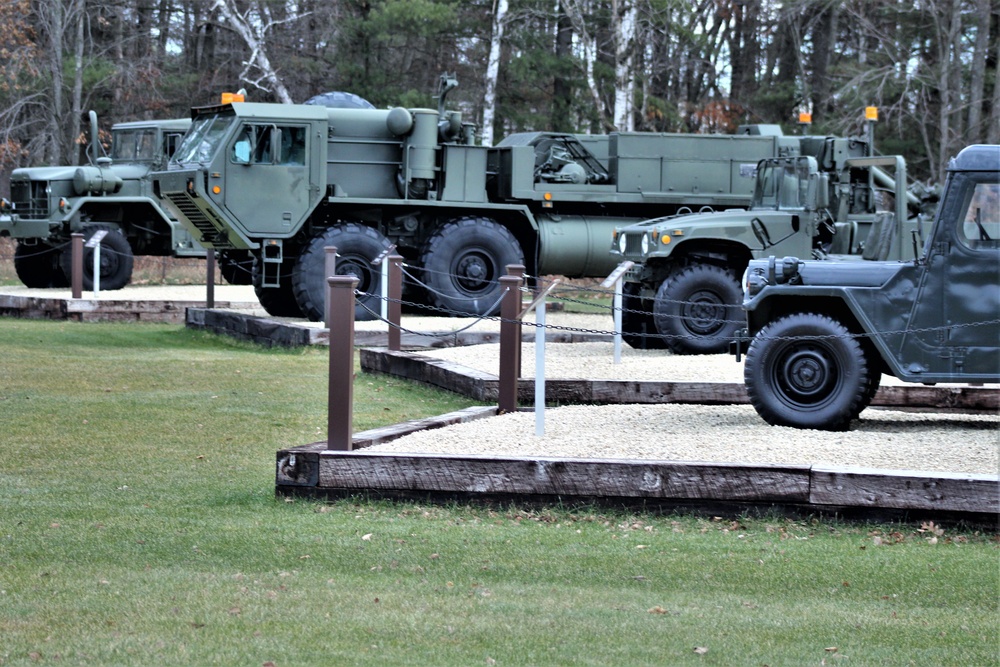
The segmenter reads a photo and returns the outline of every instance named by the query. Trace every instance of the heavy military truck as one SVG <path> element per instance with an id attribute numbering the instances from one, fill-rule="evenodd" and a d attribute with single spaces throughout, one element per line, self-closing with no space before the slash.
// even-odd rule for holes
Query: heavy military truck
<path id="1" fill-rule="evenodd" d="M 844 429 L 871 403 L 884 373 L 913 383 L 1000 383 L 1000 145 L 975 145 L 963 149 L 948 167 L 944 192 L 934 223 L 918 257 L 908 261 L 828 262 L 785 257 L 751 261 L 743 278 L 746 325 L 733 349 L 738 358 L 746 350 L 744 377 L 750 400 L 761 417 L 770 424 L 829 430 Z"/>
<path id="2" fill-rule="evenodd" d="M 761 158 L 799 154 L 799 138 L 785 137 L 773 126 L 749 126 L 736 136 L 625 133 L 587 137 L 548 131 L 510 135 L 494 147 L 475 146 L 475 127 L 445 108 L 445 95 L 455 82 L 444 79 L 437 109 L 329 109 L 312 106 L 236 102 L 192 109 L 193 123 L 166 171 L 154 174 L 155 191 L 203 245 L 223 251 L 248 250 L 255 258 L 254 281 L 261 304 L 270 314 L 322 319 L 324 308 L 326 246 L 338 247 L 337 272 L 359 278 L 358 318 L 371 319 L 381 275 L 372 261 L 392 245 L 411 264 L 405 297 L 453 313 L 486 314 L 498 310 L 499 282 L 506 264 L 524 264 L 533 275 L 605 276 L 615 267 L 605 248 L 614 226 L 676 211 L 748 206 L 753 191 L 752 168 Z"/>
<path id="3" fill-rule="evenodd" d="M 119 289 L 130 282 L 134 255 L 205 257 L 205 249 L 192 238 L 189 232 L 167 213 L 152 193 L 149 175 L 153 169 L 164 167 L 169 156 L 190 125 L 190 119 L 180 119 L 118 123 L 113 126 L 110 157 L 100 155 L 96 114 L 90 112 L 91 136 L 88 152 L 89 165 L 81 166 L 21 168 L 13 171 L 10 182 L 11 201 L 4 204 L 10 215 L 0 218 L 0 236 L 9 236 L 17 240 L 14 262 L 18 277 L 28 288 L 68 287 L 71 268 L 70 234 L 81 231 L 88 240 L 98 229 L 108 232 L 101 241 L 100 266 L 100 287 L 107 290 Z M 232 282 L 240 282 L 239 265 L 220 259 L 223 275 Z M 93 287 L 93 264 L 88 247 L 84 263 L 84 288 Z M 248 266 L 242 272 L 249 284 Z"/>
<path id="4" fill-rule="evenodd" d="M 615 229 L 611 239 L 611 257 L 635 264 L 624 276 L 622 308 L 623 340 L 640 349 L 668 349 L 679 354 L 724 353 L 742 320 L 739 308 L 741 293 L 738 279 L 750 260 L 778 253 L 822 257 L 848 256 L 872 258 L 901 257 L 905 233 L 917 227 L 922 200 L 906 190 L 906 167 L 902 157 L 869 157 L 870 145 L 861 138 L 803 137 L 799 156 L 763 159 L 757 167 L 754 196 L 749 210 L 729 210 L 682 216 L 669 216 Z M 885 198 L 892 202 L 892 211 L 883 211 Z"/>

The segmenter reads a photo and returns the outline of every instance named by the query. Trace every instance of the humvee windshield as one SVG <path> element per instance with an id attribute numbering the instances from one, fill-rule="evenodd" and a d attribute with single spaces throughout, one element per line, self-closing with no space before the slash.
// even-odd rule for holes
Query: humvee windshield
<path id="1" fill-rule="evenodd" d="M 179 145 L 173 159 L 176 163 L 188 163 L 192 162 L 203 163 L 210 161 L 218 148 L 228 129 L 237 118 L 231 114 L 216 114 L 196 119 Z"/>
<path id="2" fill-rule="evenodd" d="M 113 137 L 111 157 L 114 162 L 151 162 L 155 160 L 157 155 L 157 131 L 151 127 L 146 129 L 118 130 L 113 132 Z"/>
<path id="3" fill-rule="evenodd" d="M 784 162 L 764 162 L 758 170 L 753 203 L 753 208 L 784 209 L 801 209 L 807 206 L 809 179 L 808 161 L 802 160 L 794 163 Z"/>

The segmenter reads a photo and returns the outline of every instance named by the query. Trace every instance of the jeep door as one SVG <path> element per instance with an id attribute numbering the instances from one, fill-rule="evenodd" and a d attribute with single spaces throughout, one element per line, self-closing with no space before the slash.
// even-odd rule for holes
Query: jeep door
<path id="1" fill-rule="evenodd" d="M 927 372 L 966 376 L 995 376 L 1000 370 L 1000 285 L 1000 185 L 992 172 L 967 172 L 954 174 L 942 204 L 938 222 L 928 246 L 928 264 L 917 292 L 909 329 L 925 329 L 914 336 L 923 344 L 936 348 L 935 353 L 926 355 Z M 907 342 L 916 341 L 907 335 Z"/>

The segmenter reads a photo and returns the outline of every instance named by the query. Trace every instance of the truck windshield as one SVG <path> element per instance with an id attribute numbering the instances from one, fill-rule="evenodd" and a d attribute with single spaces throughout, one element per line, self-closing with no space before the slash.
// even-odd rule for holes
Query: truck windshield
<path id="1" fill-rule="evenodd" d="M 203 163 L 211 160 L 225 135 L 227 130 L 235 119 L 234 115 L 213 115 L 203 117 L 195 120 L 175 152 L 173 161 L 179 163 Z"/>
<path id="2" fill-rule="evenodd" d="M 808 166 L 801 162 L 794 163 L 782 162 L 764 164 L 758 170 L 753 207 L 776 209 L 798 209 L 805 208 L 807 203 L 809 180 L 809 173 Z"/>
<path id="3" fill-rule="evenodd" d="M 116 162 L 151 162 L 156 159 L 157 145 L 157 131 L 151 127 L 146 129 L 126 130 L 113 130 L 113 136 L 111 158 Z"/>

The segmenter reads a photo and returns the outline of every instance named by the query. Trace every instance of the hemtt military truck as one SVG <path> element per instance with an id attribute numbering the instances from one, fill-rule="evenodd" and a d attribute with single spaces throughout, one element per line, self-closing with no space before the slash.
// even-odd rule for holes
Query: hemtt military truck
<path id="1" fill-rule="evenodd" d="M 623 340 L 640 349 L 668 348 L 678 354 L 724 353 L 741 322 L 739 277 L 751 259 L 777 253 L 826 258 L 841 255 L 870 258 L 902 257 L 905 231 L 899 231 L 911 213 L 919 215 L 920 199 L 906 191 L 906 168 L 902 157 L 865 157 L 871 151 L 863 139 L 803 137 L 800 156 L 764 159 L 757 168 L 754 197 L 749 210 L 729 210 L 698 215 L 670 216 L 616 229 L 612 237 L 611 257 L 635 262 L 623 279 Z M 893 202 L 893 211 L 880 211 L 883 196 Z M 893 171 L 894 180 L 883 168 Z"/>
<path id="2" fill-rule="evenodd" d="M 474 126 L 463 122 L 461 113 L 445 110 L 445 95 L 455 82 L 445 80 L 437 109 L 326 109 L 318 106 L 236 103 L 193 109 L 193 124 L 166 171 L 153 175 L 157 193 L 203 245 L 220 250 L 249 250 L 255 257 L 254 281 L 261 304 L 273 315 L 323 317 L 325 246 L 338 247 L 337 272 L 359 277 L 358 317 L 366 319 L 379 291 L 380 273 L 372 261 L 392 245 L 407 260 L 419 267 L 405 287 L 407 298 L 452 312 L 487 314 L 497 309 L 500 277 L 506 264 L 523 264 L 534 275 L 605 276 L 615 267 L 606 248 L 613 226 L 687 209 L 744 207 L 750 204 L 753 182 L 747 172 L 763 157 L 798 154 L 800 141 L 768 126 L 745 128 L 742 136 L 715 136 L 627 133 L 589 137 L 545 132 L 514 134 L 493 147 L 474 145 Z"/>
<path id="3" fill-rule="evenodd" d="M 0 220 L 0 235 L 17 239 L 14 262 L 18 277 L 26 286 L 40 288 L 69 286 L 71 266 L 71 233 L 82 232 L 88 240 L 98 229 L 108 232 L 101 241 L 100 285 L 105 290 L 119 289 L 130 282 L 134 255 L 171 255 L 183 257 L 205 257 L 205 251 L 175 219 L 171 218 L 152 194 L 149 174 L 155 168 L 161 168 L 190 124 L 188 119 L 120 123 L 113 126 L 111 157 L 100 157 L 96 115 L 91 111 L 90 165 L 82 166 L 20 168 L 11 173 L 9 216 Z M 84 288 L 93 286 L 93 264 L 88 255 L 84 262 Z"/>
<path id="4" fill-rule="evenodd" d="M 738 360 L 749 339 L 744 371 L 748 394 L 759 415 L 770 424 L 802 428 L 843 429 L 871 403 L 883 373 L 914 383 L 1000 383 L 1000 145 L 978 145 L 966 148 L 950 163 L 942 201 L 920 257 L 912 261 L 850 262 L 803 261 L 793 257 L 751 261 L 744 277 L 747 326 L 734 348 Z"/>

